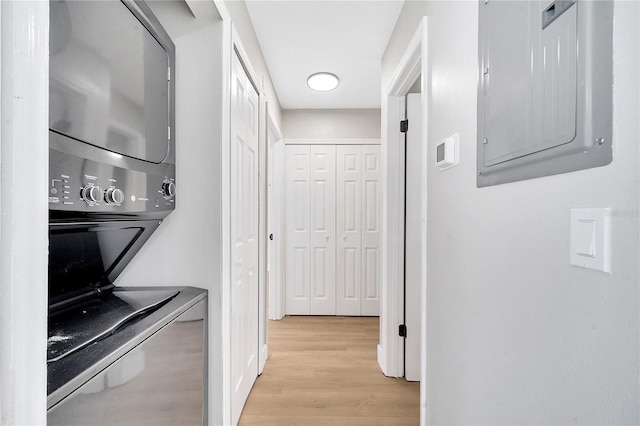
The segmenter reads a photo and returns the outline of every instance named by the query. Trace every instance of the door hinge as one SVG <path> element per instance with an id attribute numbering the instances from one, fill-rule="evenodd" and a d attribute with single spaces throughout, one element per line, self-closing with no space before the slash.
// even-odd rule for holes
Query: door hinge
<path id="1" fill-rule="evenodd" d="M 402 337 L 407 337 L 407 330 L 406 325 L 402 324 L 400 325 L 399 326 L 399 336 Z"/>
<path id="2" fill-rule="evenodd" d="M 406 133 L 408 130 L 408 124 L 409 124 L 408 120 L 402 120 L 400 123 L 400 130 L 402 133 Z"/>
<path id="3" fill-rule="evenodd" d="M 168 136 L 167 134 L 169 141 L 171 138 L 171 128 L 172 127 L 168 126 Z"/>
<path id="4" fill-rule="evenodd" d="M 171 69 L 172 68 L 168 67 L 168 71 L 167 78 L 168 81 L 171 81 Z"/>

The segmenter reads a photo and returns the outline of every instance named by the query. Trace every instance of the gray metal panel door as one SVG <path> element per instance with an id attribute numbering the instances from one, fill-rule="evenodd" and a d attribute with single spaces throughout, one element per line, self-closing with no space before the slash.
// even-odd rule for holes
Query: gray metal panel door
<path id="1" fill-rule="evenodd" d="M 538 1 L 504 1 L 486 0 L 479 3 L 479 55 L 477 181 L 479 187 L 545 176 L 609 164 L 612 160 L 612 100 L 613 2 L 607 1 L 576 2 L 572 0 Z"/>
<path id="2" fill-rule="evenodd" d="M 575 5 L 571 7 L 550 25 L 542 30 L 539 21 L 547 2 L 489 2 L 484 13 L 491 24 L 486 27 L 484 35 L 487 48 L 484 53 L 483 90 L 485 109 L 484 136 L 487 140 L 484 149 L 484 162 L 488 166 L 572 141 L 575 136 L 576 123 L 577 9 Z"/>

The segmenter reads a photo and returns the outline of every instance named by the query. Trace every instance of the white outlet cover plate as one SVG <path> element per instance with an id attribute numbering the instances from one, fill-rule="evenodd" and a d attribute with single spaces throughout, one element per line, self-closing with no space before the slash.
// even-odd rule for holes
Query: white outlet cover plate
<path id="1" fill-rule="evenodd" d="M 609 228 L 610 208 L 572 208 L 570 215 L 570 264 L 576 266 L 600 271 L 610 273 L 610 247 Z"/>

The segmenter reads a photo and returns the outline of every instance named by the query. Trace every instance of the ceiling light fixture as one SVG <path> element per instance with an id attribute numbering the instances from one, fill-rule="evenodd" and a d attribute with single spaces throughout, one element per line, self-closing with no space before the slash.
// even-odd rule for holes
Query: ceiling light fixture
<path id="1" fill-rule="evenodd" d="M 339 85 L 339 80 L 337 76 L 331 73 L 325 72 L 319 72 L 312 75 L 308 77 L 307 82 L 308 86 L 312 89 L 317 91 L 324 92 L 333 90 Z"/>

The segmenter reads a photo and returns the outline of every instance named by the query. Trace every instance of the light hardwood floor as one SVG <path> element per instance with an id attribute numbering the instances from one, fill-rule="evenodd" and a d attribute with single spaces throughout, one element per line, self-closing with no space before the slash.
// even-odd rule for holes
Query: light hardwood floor
<path id="1" fill-rule="evenodd" d="M 269 357 L 263 373 L 255 383 L 240 418 L 239 425 L 419 425 L 419 383 L 385 377 L 377 364 L 376 347 L 379 340 L 379 319 L 368 317 L 330 317 L 292 316 L 279 321 L 269 321 Z"/>

